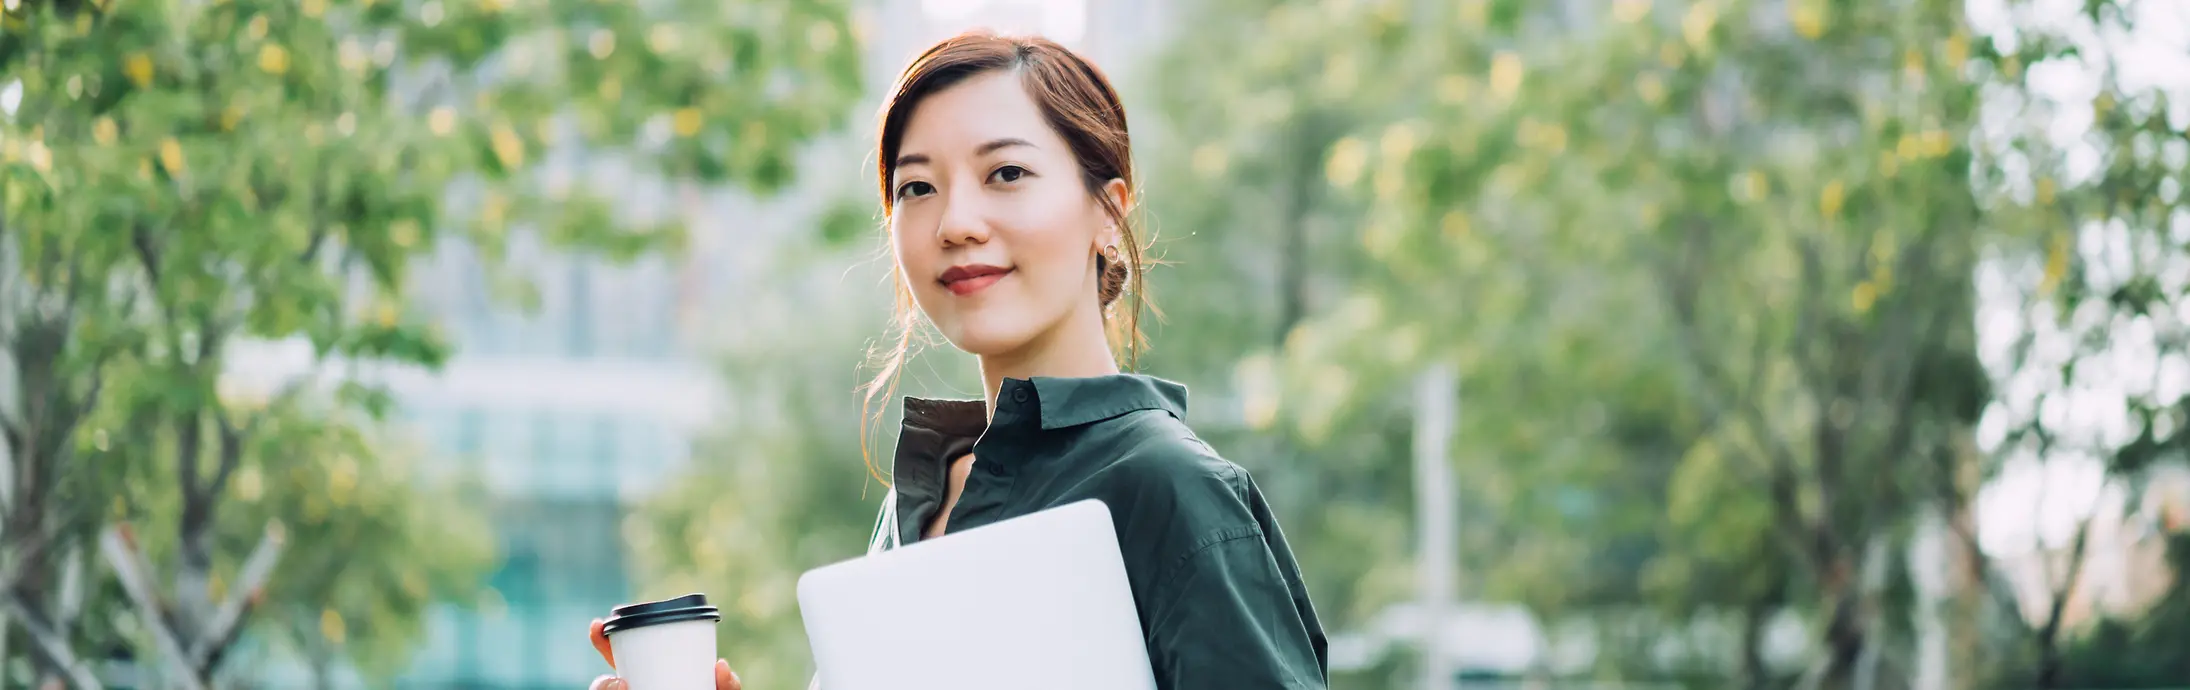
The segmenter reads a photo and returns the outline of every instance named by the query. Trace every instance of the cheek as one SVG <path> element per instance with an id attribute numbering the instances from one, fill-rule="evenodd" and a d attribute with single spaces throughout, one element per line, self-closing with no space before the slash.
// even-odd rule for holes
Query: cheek
<path id="1" fill-rule="evenodd" d="M 1039 268 L 1045 285 L 1068 286 L 1081 283 L 1091 260 L 1095 234 L 1101 223 L 1089 219 L 1076 188 L 1067 193 L 1048 194 L 1039 199 L 1030 199 L 1018 209 L 1010 240 L 1016 260 Z"/>

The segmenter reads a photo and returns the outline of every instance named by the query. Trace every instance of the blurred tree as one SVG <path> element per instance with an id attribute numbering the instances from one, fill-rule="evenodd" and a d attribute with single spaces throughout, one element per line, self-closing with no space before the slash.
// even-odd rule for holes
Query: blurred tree
<path id="1" fill-rule="evenodd" d="M 1432 359 L 1456 362 L 1464 373 L 1463 469 L 1477 594 L 1520 596 L 1550 615 L 1648 603 L 1682 625 L 1728 611 L 1741 618 L 1741 646 L 1715 667 L 1766 684 L 1763 624 L 1783 609 L 1807 613 L 1825 647 L 1813 681 L 1844 686 L 1862 669 L 1908 669 L 1906 622 L 1880 613 L 1912 595 L 1897 559 L 1920 517 L 1939 512 L 1965 527 L 1983 462 L 1968 440 L 1990 383 L 1975 357 L 1972 280 L 1997 194 L 1970 171 L 1979 83 L 1960 2 L 1870 6 L 1828 2 L 1623 2 L 1558 8 L 1481 0 L 1454 4 L 1362 2 L 1275 7 L 1208 3 L 1249 17 L 1232 42 L 1198 34 L 1167 73 L 1185 83 L 1166 106 L 1181 113 L 1178 152 L 1165 191 L 1197 179 L 1206 187 L 1156 200 L 1162 222 L 1190 224 L 1198 260 L 1164 286 L 1172 323 L 1204 328 L 1178 300 L 1338 292 L 1283 269 L 1288 215 L 1306 203 L 1329 211 L 1334 237 L 1356 243 L 1317 254 L 1317 264 L 1357 282 L 1304 310 L 1306 320 L 1270 319 L 1286 362 L 1234 358 L 1250 423 L 1275 412 L 1315 459 L 1383 478 L 1368 501 L 1405 502 L 1405 455 L 1360 434 L 1407 425 L 1401 380 Z M 1314 136 L 1274 134 L 1261 123 L 1290 117 L 1324 93 L 1353 114 Z M 1275 187 L 1260 178 L 1302 169 L 1261 157 L 1298 145 L 1329 187 Z M 1373 561 L 1405 557 L 1403 540 L 1308 541 L 1307 551 L 1354 556 L 1362 544 L 1387 545 Z M 1365 566 L 1337 591 L 1404 591 L 1371 585 Z M 1963 591 L 1989 591 L 1974 561 Z M 1196 369 L 1231 369 L 1214 347 Z"/>
<path id="2" fill-rule="evenodd" d="M 322 424 L 337 436 L 386 410 L 385 392 L 346 384 L 327 402 L 303 379 L 255 404 L 218 385 L 234 341 L 293 338 L 311 342 L 317 359 L 438 366 L 451 345 L 405 302 L 406 263 L 444 241 L 470 243 L 496 270 L 511 233 L 536 231 L 560 247 L 624 257 L 676 245 L 675 230 L 638 227 L 543 160 L 552 149 L 606 149 L 668 175 L 771 191 L 790 180 L 790 155 L 801 141 L 834 127 L 856 94 L 858 50 L 841 0 L 636 5 L 565 0 L 435 0 L 423 3 L 229 1 L 212 3 L 12 2 L 0 44 L 0 249 L 6 286 L 0 343 L 9 354 L 5 500 L 0 557 L 9 626 L 28 635 L 37 667 L 81 687 L 97 687 L 81 649 L 111 645 L 82 623 L 113 617 L 78 605 L 91 536 L 117 516 L 141 527 L 108 531 L 101 548 L 134 604 L 143 665 L 186 687 L 203 687 L 262 595 L 318 596 L 324 637 L 360 665 L 383 668 L 410 626 L 398 623 L 426 594 L 375 584 L 405 565 L 395 554 L 351 552 L 361 545 L 403 546 L 411 528 L 387 520 L 420 500 L 397 474 L 374 479 L 383 494 L 313 518 L 314 507 L 349 489 L 309 481 L 375 466 L 359 449 L 349 470 L 281 429 Z M 237 508 L 244 468 L 257 468 L 261 492 L 311 487 L 281 511 Z M 396 568 L 341 568 L 317 591 L 295 581 L 340 557 Z M 282 530 L 358 530 L 360 540 L 284 543 Z M 421 581 L 460 571 L 478 554 L 452 553 L 447 564 L 416 564 Z M 300 602 L 262 602 L 286 620 Z M 101 408 L 113 410 L 113 426 L 86 423 Z"/>
<path id="3" fill-rule="evenodd" d="M 2140 50 L 2181 20 L 2156 3 L 2096 1 L 2070 7 L 2011 1 L 1990 12 L 1991 49 L 1981 51 L 1983 74 L 1993 86 L 1983 133 L 1988 144 L 1979 183 L 2002 200 L 1993 222 L 2007 235 L 1999 257 L 1982 274 L 1998 307 L 1980 317 L 2002 324 L 2002 334 L 1983 353 L 2001 392 L 1987 413 L 1984 437 L 1998 466 L 2029 471 L 2068 467 L 2099 476 L 2102 495 L 2074 525 L 2064 545 L 2035 539 L 2027 558 L 2061 567 L 2038 568 L 2043 605 L 1996 674 L 2003 685 L 2048 688 L 2150 684 L 2184 663 L 2181 628 L 2166 619 L 2181 612 L 2180 596 L 2169 596 L 2148 612 L 2096 611 L 2121 618 L 2090 627 L 2093 616 L 2074 614 L 2071 601 L 2093 602 L 2112 582 L 2086 580 L 2085 561 L 2128 545 L 2093 541 L 2129 538 L 2102 527 L 2158 518 L 2136 513 L 2154 473 L 2190 461 L 2190 393 L 2178 373 L 2190 360 L 2190 326 L 2185 323 L 2190 202 L 2181 194 L 2190 160 L 2190 115 L 2180 90 L 2146 76 L 2152 65 Z M 2183 576 L 2183 539 L 2168 541 L 2174 579 Z M 2137 572 L 2138 579 L 2170 574 Z"/>
<path id="4" fill-rule="evenodd" d="M 1765 659 L 1765 623 L 1785 610 L 1811 621 L 1822 649 L 1804 682 L 1837 687 L 1913 671 L 1910 621 L 1897 615 L 1916 596 L 1903 553 L 1932 519 L 1949 531 L 1955 681 L 1976 684 L 2003 650 L 1980 648 L 1992 627 L 2017 626 L 1998 571 L 1977 548 L 1972 501 L 2005 454 L 1979 451 L 1973 433 L 1996 378 L 1979 360 L 1974 321 L 1981 256 L 2022 262 L 2046 315 L 2072 312 L 2051 303 L 2081 279 L 2057 206 L 2079 192 L 2110 200 L 2104 211 L 2067 215 L 2070 229 L 2098 218 L 2151 229 L 2176 221 L 2179 126 L 2168 129 L 2166 99 L 2108 80 L 2091 102 L 2111 151 L 2087 177 L 2112 186 L 2072 189 L 2054 167 L 2089 163 L 2045 148 L 2035 132 L 1983 130 L 1978 105 L 2029 96 L 2025 66 L 2076 54 L 2063 40 L 1974 37 L 1962 3 L 1701 2 L 1542 7 L 1507 2 L 1266 4 L 1212 1 L 1240 36 L 1196 34 L 1167 65 L 1172 136 L 1160 183 L 1159 220 L 1197 233 L 1167 256 L 1186 266 L 1167 281 L 1167 347 L 1188 341 L 1194 371 L 1233 370 L 1249 423 L 1283 417 L 1282 435 L 1310 446 L 1296 466 L 1341 465 L 1363 484 L 1364 503 L 1404 503 L 1405 461 L 1388 430 L 1408 424 L 1401 381 L 1432 359 L 1458 363 L 1465 382 L 1461 458 L 1476 595 L 1519 596 L 1553 617 L 1647 605 L 1682 629 L 1734 615 L 1739 648 L 1693 650 L 1705 667 L 1755 685 L 1783 682 Z M 1322 587 L 1389 598 L 1404 588 L 1377 583 L 1406 544 L 1389 538 L 1318 539 L 1347 520 L 1310 525 L 1305 559 L 1368 562 Z M 2092 448 L 2122 473 L 2169 453 L 2175 399 L 2131 405 L 2130 418 L 2146 420 L 2145 441 Z M 1319 222 L 1355 246 L 1317 246 L 1308 272 L 1284 253 L 1294 228 Z M 2104 1 L 2084 8 L 2107 36 L 2133 31 L 2135 12 Z M 2119 280 L 2089 296 L 2149 309 L 2149 281 Z M 2095 356 L 2139 311 L 2071 337 Z M 1274 332 L 1284 363 L 1240 355 Z M 1317 171 L 1328 189 L 1270 182 Z M 1299 112 L 1319 113 L 1329 130 L 1298 126 Z M 2035 625 L 2042 659 L 2058 631 Z M 1341 605 L 1338 623 L 1360 623 L 1364 612 Z M 1350 484 L 1319 475 L 1318 492 Z M 2075 358 L 2042 366 L 2073 373 Z M 1663 633 L 1634 640 L 1660 650 Z"/>

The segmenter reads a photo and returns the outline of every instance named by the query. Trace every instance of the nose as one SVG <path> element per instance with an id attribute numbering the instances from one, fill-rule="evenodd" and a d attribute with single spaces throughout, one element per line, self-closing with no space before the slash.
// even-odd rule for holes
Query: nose
<path id="1" fill-rule="evenodd" d="M 944 192 L 944 207 L 937 229 L 938 236 L 945 246 L 955 246 L 986 243 L 990 234 L 977 184 L 973 190 Z"/>

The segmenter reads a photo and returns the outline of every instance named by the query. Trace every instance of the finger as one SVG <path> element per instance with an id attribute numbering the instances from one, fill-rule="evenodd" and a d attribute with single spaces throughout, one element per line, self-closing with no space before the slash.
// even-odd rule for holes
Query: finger
<path id="1" fill-rule="evenodd" d="M 603 675 L 596 678 L 589 686 L 589 690 L 626 690 L 624 683 L 619 679 L 613 676 L 607 675 Z"/>
<path id="2" fill-rule="evenodd" d="M 715 667 L 716 685 L 718 690 L 742 690 L 741 680 L 727 662 L 719 659 Z"/>
<path id="3" fill-rule="evenodd" d="M 594 619 L 590 626 L 590 636 L 592 644 L 604 660 L 614 669 L 615 664 L 612 649 L 604 630 L 604 621 L 600 619 Z"/>

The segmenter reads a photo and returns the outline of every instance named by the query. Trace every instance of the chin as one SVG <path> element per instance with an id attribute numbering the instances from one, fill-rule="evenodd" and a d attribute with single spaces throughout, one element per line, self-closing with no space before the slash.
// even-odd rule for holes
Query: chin
<path id="1" fill-rule="evenodd" d="M 1005 315 L 970 315 L 939 329 L 947 341 L 960 350 L 976 356 L 993 356 L 1017 351 L 1033 340 L 1036 334 L 1035 321 L 1030 318 L 1011 318 Z"/>

